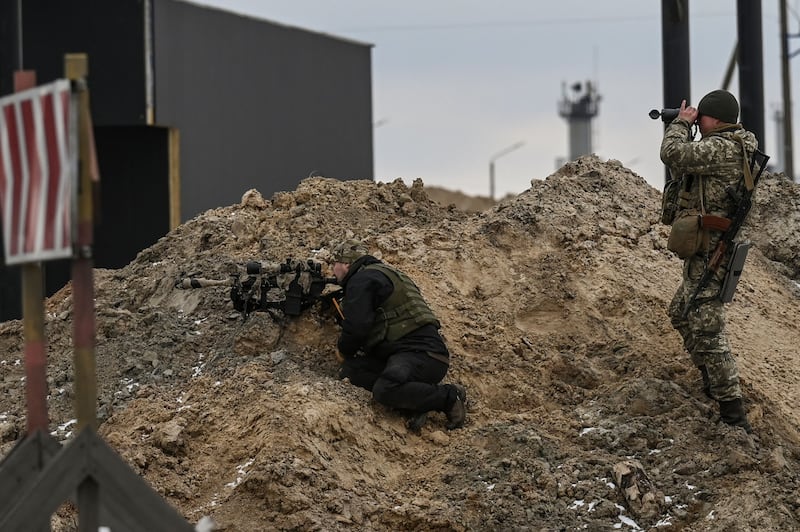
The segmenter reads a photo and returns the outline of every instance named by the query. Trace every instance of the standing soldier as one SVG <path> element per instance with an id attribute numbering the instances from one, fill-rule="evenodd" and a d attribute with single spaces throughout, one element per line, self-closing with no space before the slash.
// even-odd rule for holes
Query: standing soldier
<path id="1" fill-rule="evenodd" d="M 686 307 L 708 265 L 710 250 L 714 249 L 722 234 L 722 227 L 708 227 L 702 220 L 728 221 L 736 208 L 736 201 L 727 189 L 740 189 L 744 176 L 743 168 L 748 164 L 759 144 L 755 136 L 737 123 L 739 105 L 734 96 L 726 90 L 714 90 L 703 97 L 696 108 L 686 106 L 686 100 L 682 102 L 678 115 L 666 128 L 660 151 L 661 160 L 669 167 L 673 179 L 681 179 L 679 208 L 670 237 L 670 249 L 677 251 L 672 242 L 680 237 L 677 226 L 686 227 L 685 220 L 694 220 L 691 238 L 682 240 L 692 242 L 688 249 L 678 253 L 684 260 L 682 282 L 668 308 L 672 326 L 680 333 L 693 362 L 701 371 L 704 393 L 719 403 L 721 420 L 727 424 L 751 430 L 743 405 L 737 365 L 731 353 L 725 329 L 724 303 L 720 299 L 721 286 L 727 272 L 728 257 L 723 257 L 722 265 L 705 288 L 701 289 L 691 309 Z M 701 134 L 700 141 L 693 141 L 692 127 L 696 124 Z"/>

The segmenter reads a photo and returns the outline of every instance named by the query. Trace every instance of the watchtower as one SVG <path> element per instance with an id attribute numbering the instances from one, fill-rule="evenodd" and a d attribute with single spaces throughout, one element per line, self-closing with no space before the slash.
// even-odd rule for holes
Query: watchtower
<path id="1" fill-rule="evenodd" d="M 568 91 L 566 83 L 562 84 L 562 99 L 559 103 L 559 114 L 567 120 L 569 127 L 569 160 L 574 160 L 583 155 L 592 154 L 592 138 L 591 121 L 598 113 L 598 106 L 600 97 L 591 81 L 586 81 L 585 83 L 577 82 L 570 85 Z"/>

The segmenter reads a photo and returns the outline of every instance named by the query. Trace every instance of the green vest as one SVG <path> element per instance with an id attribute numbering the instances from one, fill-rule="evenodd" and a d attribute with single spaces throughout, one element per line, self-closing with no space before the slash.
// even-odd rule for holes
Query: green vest
<path id="1" fill-rule="evenodd" d="M 382 263 L 375 263 L 364 267 L 364 269 L 371 269 L 380 271 L 389 278 L 393 286 L 393 292 L 376 311 L 376 319 L 367 337 L 366 347 L 372 347 L 384 340 L 393 342 L 424 325 L 432 324 L 440 328 L 440 323 L 423 298 L 418 288 L 408 276 L 401 272 Z"/>

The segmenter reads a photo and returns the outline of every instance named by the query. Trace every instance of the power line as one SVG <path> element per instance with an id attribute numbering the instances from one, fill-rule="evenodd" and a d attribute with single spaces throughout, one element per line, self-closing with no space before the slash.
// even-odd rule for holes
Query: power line
<path id="1" fill-rule="evenodd" d="M 658 20 L 658 16 L 642 15 L 640 16 L 587 17 L 553 18 L 544 19 L 526 20 L 452 23 L 448 24 L 416 24 L 389 26 L 380 26 L 349 28 L 342 28 L 334 31 L 355 33 L 364 32 L 389 31 L 428 31 L 474 29 L 505 27 L 524 27 L 561 24 L 588 24 L 651 21 Z M 730 17 L 730 13 L 693 14 L 693 18 L 705 18 Z"/>

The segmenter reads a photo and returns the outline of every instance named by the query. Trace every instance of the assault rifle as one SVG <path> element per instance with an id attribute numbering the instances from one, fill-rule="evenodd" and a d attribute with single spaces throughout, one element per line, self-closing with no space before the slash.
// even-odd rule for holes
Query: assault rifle
<path id="1" fill-rule="evenodd" d="M 727 251 L 732 249 L 727 266 L 728 268 L 718 297 L 724 304 L 731 301 L 742 271 L 751 243 L 734 241 L 752 206 L 752 196 L 759 179 L 765 168 L 770 157 L 762 152 L 756 149 L 750 162 L 750 169 L 751 175 L 757 162 L 759 171 L 753 176 L 753 187 L 750 191 L 745 187 L 740 186 L 738 191 L 729 186 L 725 191 L 736 203 L 736 208 L 730 219 L 730 224 L 721 236 L 708 261 L 705 269 L 691 297 L 686 303 L 682 312 L 682 318 L 685 319 L 702 291 L 706 288 L 719 269 Z"/>
<path id="2" fill-rule="evenodd" d="M 309 258 L 306 262 L 287 259 L 282 263 L 265 263 L 257 261 L 246 262 L 245 276 L 233 272 L 229 279 L 219 280 L 198 277 L 194 274 L 177 279 L 174 286 L 179 289 L 205 288 L 211 286 L 230 286 L 230 297 L 235 309 L 241 313 L 244 321 L 254 311 L 280 311 L 287 316 L 297 316 L 317 302 L 321 302 L 325 306 L 332 304 L 341 315 L 338 299 L 341 294 L 341 288 L 324 294 L 325 286 L 338 283 L 335 277 L 325 277 L 322 273 L 322 264 Z"/>

